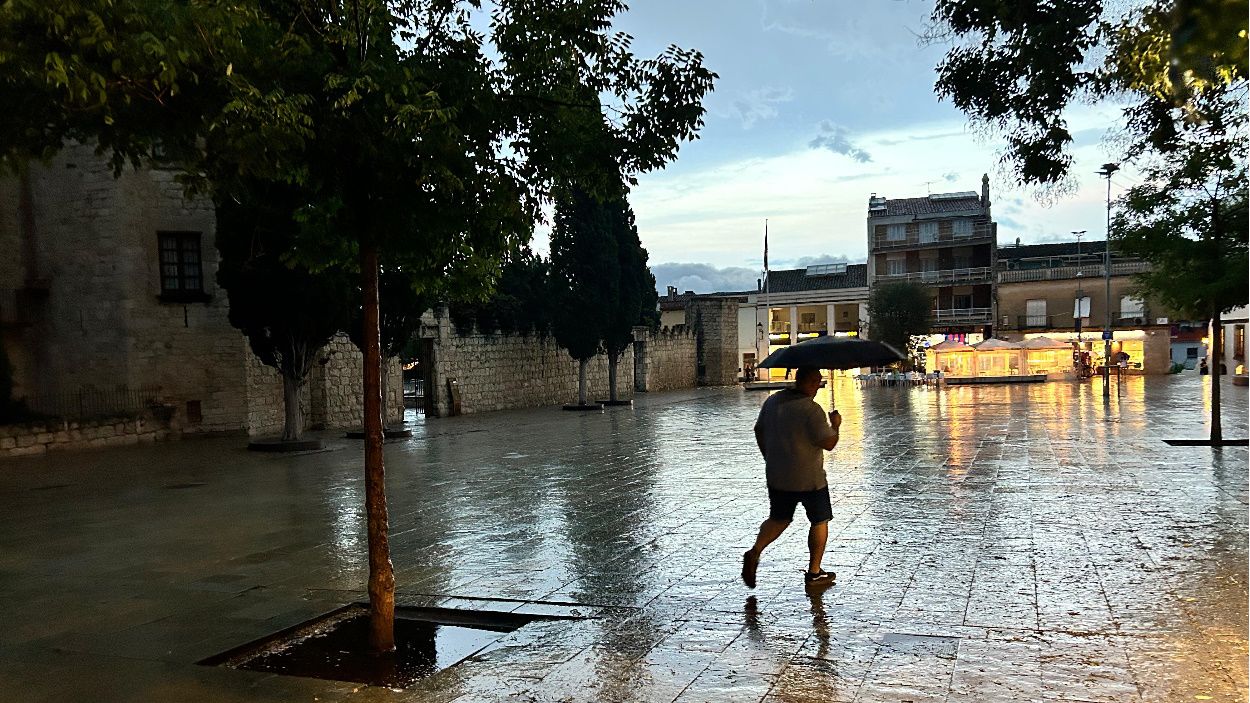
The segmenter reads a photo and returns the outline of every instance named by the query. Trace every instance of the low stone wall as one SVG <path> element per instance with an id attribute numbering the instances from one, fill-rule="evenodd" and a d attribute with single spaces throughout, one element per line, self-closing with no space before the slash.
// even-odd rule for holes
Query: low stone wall
<path id="1" fill-rule="evenodd" d="M 549 335 L 460 334 L 440 310 L 423 334 L 432 338 L 433 358 L 426 392 L 433 395 L 432 414 L 438 418 L 452 414 L 452 400 L 447 382 L 454 380 L 460 397 L 460 413 L 467 414 L 517 408 L 576 403 L 578 398 L 579 364 Z M 673 330 L 651 331 L 641 327 L 635 330 L 636 344 L 620 357 L 617 372 L 617 399 L 630 399 L 637 392 L 691 388 L 696 385 L 696 338 L 692 329 L 679 327 Z M 588 401 L 608 398 L 608 360 L 604 354 L 590 360 L 587 370 Z"/>
<path id="2" fill-rule="evenodd" d="M 328 343 L 320 355 L 321 363 L 314 367 L 301 394 L 301 404 L 308 429 L 345 429 L 358 428 L 362 425 L 363 411 L 362 388 L 363 356 L 346 335 L 339 334 Z M 249 366 L 247 372 L 248 394 L 248 434 L 252 436 L 281 434 L 285 423 L 282 379 L 276 370 L 263 364 L 252 354 L 248 354 Z M 399 359 L 391 359 L 385 378 L 388 388 L 388 416 L 392 421 L 402 419 L 402 377 Z"/>
<path id="3" fill-rule="evenodd" d="M 310 374 L 311 410 L 309 417 L 310 428 L 357 428 L 363 425 L 363 355 L 346 335 L 339 334 L 321 351 L 323 363 Z M 401 365 L 397 357 L 389 361 L 383 377 L 387 390 L 386 406 L 388 421 L 402 420 L 403 410 Z"/>
<path id="4" fill-rule="evenodd" d="M 167 423 L 151 418 L 116 418 L 77 422 L 55 422 L 0 426 L 0 458 L 42 455 L 50 451 L 129 445 L 163 440 L 174 434 Z"/>
<path id="5" fill-rule="evenodd" d="M 578 398 L 579 364 L 550 336 L 460 335 L 453 333 L 435 345 L 433 385 L 435 415 L 450 416 L 452 408 L 448 382 L 454 380 L 460 393 L 461 413 L 466 414 L 535 406 L 576 403 Z M 587 371 L 588 400 L 605 399 L 608 395 L 608 361 L 604 354 L 590 360 Z M 633 355 L 622 354 L 618 367 L 618 398 L 627 399 L 633 396 Z"/>
<path id="6" fill-rule="evenodd" d="M 635 330 L 635 358 L 639 368 L 636 377 L 636 388 L 640 391 L 655 392 L 696 387 L 697 383 L 697 339 L 693 329 L 687 326 L 679 325 L 673 328 L 655 331 Z"/>

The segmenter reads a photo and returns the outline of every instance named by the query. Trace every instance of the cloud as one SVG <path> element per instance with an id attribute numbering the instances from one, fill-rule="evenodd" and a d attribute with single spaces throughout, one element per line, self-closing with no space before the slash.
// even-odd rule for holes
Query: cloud
<path id="1" fill-rule="evenodd" d="M 953 172 L 948 172 L 942 175 L 942 178 L 944 181 L 953 183 L 959 181 L 959 173 Z"/>
<path id="2" fill-rule="evenodd" d="M 650 266 L 651 271 L 655 277 L 658 291 L 661 295 L 665 294 L 668 286 L 674 286 L 680 292 L 692 291 L 698 293 L 729 292 L 755 290 L 761 271 L 743 267 L 731 267 L 719 268 L 709 264 L 697 263 L 663 263 Z"/>
<path id="3" fill-rule="evenodd" d="M 839 255 L 821 254 L 823 255 L 798 257 L 791 264 L 793 268 L 805 268 L 809 266 L 820 264 L 839 263 L 850 263 L 849 258 L 845 255 Z M 781 261 L 777 264 L 783 264 L 788 262 Z"/>
<path id="4" fill-rule="evenodd" d="M 948 130 L 934 133 L 924 134 L 910 134 L 900 137 L 881 138 L 875 141 L 875 143 L 884 146 L 895 146 L 920 141 L 945 140 L 950 139 L 965 138 L 969 134 L 964 131 L 952 131 Z"/>
<path id="5" fill-rule="evenodd" d="M 760 121 L 776 117 L 778 113 L 777 105 L 794 100 L 793 90 L 789 88 L 767 87 L 743 93 L 731 103 L 729 115 L 740 120 L 744 129 L 749 129 Z"/>
<path id="6" fill-rule="evenodd" d="M 861 163 L 871 162 L 872 158 L 869 153 L 854 145 L 849 138 L 849 130 L 828 120 L 820 122 L 820 134 L 807 145 L 814 149 L 824 148 L 834 153 L 848 156 Z"/>

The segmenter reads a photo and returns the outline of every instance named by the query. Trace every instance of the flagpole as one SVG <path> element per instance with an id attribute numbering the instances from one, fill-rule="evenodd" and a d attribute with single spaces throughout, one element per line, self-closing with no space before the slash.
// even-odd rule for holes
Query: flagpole
<path id="1" fill-rule="evenodd" d="M 764 292 L 765 314 L 765 323 L 764 338 L 766 341 L 765 351 L 770 346 L 771 332 L 771 309 L 769 305 L 769 284 L 768 245 L 768 221 L 766 218 L 765 222 L 764 255 L 763 259 L 764 265 Z M 771 377 L 771 371 L 766 373 Z"/>

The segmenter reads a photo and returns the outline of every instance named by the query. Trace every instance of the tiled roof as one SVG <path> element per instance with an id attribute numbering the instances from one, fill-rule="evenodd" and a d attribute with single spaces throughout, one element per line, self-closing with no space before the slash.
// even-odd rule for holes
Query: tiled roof
<path id="1" fill-rule="evenodd" d="M 867 286 L 867 264 L 850 264 L 844 273 L 815 276 L 806 276 L 806 269 L 776 270 L 769 272 L 769 292 L 774 293 L 852 288 Z"/>
<path id="2" fill-rule="evenodd" d="M 869 210 L 869 217 L 888 217 L 904 215 L 923 215 L 947 213 L 982 209 L 980 197 L 970 196 L 969 197 L 934 200 L 930 197 L 925 197 L 890 199 L 885 200 L 885 210 Z"/>
<path id="3" fill-rule="evenodd" d="M 689 291 L 670 297 L 662 294 L 659 298 L 659 306 L 661 310 L 684 310 L 690 301 L 698 299 L 732 299 L 741 302 L 746 302 L 748 296 L 756 291 L 730 292 L 721 292 L 701 294 Z"/>
<path id="4" fill-rule="evenodd" d="M 1048 257 L 1071 256 L 1077 255 L 1077 242 L 1056 243 L 1012 246 L 1000 246 L 997 251 L 999 260 L 1008 259 L 1044 258 Z M 1105 249 L 1105 241 L 1080 242 L 1080 254 L 1083 256 L 1091 254 L 1101 254 Z"/>

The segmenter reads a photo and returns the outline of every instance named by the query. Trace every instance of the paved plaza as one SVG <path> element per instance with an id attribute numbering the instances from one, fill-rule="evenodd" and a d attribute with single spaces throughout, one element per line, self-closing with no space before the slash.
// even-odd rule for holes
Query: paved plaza
<path id="1" fill-rule="evenodd" d="M 365 597 L 366 558 L 361 445 L 335 436 L 328 451 L 291 456 L 249 454 L 235 436 L 0 462 L 0 701 L 771 701 L 1245 701 L 1247 684 L 1247 449 L 1169 446 L 1161 439 L 1204 435 L 1207 398 L 1197 375 L 1129 379 L 1107 407 L 1095 382 L 935 389 L 856 388 L 845 378 L 833 384 L 844 419 L 841 443 L 827 460 L 835 506 L 825 567 L 838 573 L 836 586 L 810 597 L 802 588 L 806 524 L 802 517 L 764 556 L 754 592 L 739 582 L 740 559 L 766 512 L 761 465 L 750 429 L 765 393 L 720 389 L 643 395 L 634 405 L 591 415 L 546 408 L 428 421 L 408 440 L 386 446 L 392 547 L 401 604 L 465 609 L 576 613 L 584 619 L 532 622 L 461 663 L 403 691 L 197 665 L 200 660 Z M 1247 390 L 1224 385 L 1225 434 L 1246 436 Z"/>

